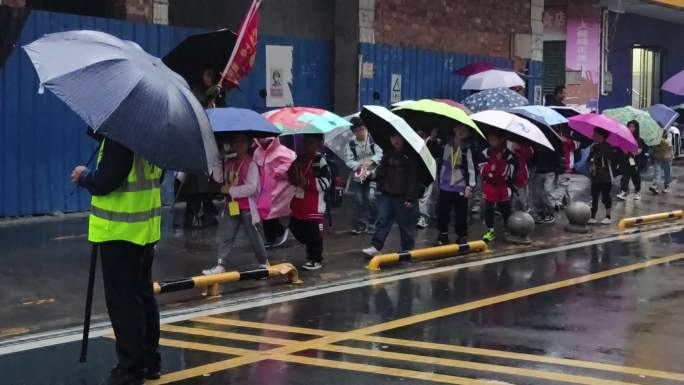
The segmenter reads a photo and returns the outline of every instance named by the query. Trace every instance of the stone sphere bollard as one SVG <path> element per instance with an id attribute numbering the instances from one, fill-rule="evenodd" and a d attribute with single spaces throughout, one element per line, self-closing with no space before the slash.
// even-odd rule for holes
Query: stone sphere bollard
<path id="1" fill-rule="evenodd" d="M 518 244 L 523 244 L 527 245 L 532 243 L 529 236 L 535 229 L 535 224 L 534 219 L 528 212 L 519 211 L 514 213 L 508 218 L 507 227 L 509 235 L 507 238 L 510 242 Z"/>
<path id="2" fill-rule="evenodd" d="M 576 233 L 585 233 L 589 232 L 589 228 L 587 227 L 587 223 L 591 216 L 591 211 L 590 206 L 583 202 L 572 202 L 566 209 L 566 216 L 569 222 L 565 229 L 566 231 Z"/>

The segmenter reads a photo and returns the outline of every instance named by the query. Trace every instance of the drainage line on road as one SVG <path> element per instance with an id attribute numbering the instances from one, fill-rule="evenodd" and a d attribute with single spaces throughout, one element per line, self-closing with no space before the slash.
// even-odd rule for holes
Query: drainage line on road
<path id="1" fill-rule="evenodd" d="M 380 266 L 386 264 L 400 262 L 412 261 L 450 257 L 459 254 L 463 254 L 473 252 L 481 252 L 488 251 L 488 246 L 484 241 L 479 240 L 461 244 L 454 244 L 432 247 L 397 253 L 391 253 L 379 255 L 372 258 L 368 265 L 369 271 L 376 271 L 380 270 Z"/>
<path id="2" fill-rule="evenodd" d="M 287 275 L 289 283 L 296 284 L 302 283 L 297 270 L 291 263 L 284 263 L 282 264 L 274 265 L 267 268 L 263 268 L 241 272 L 235 271 L 211 275 L 206 275 L 183 278 L 160 282 L 155 282 L 153 285 L 155 294 L 159 294 L 185 290 L 196 288 L 207 288 L 207 295 L 212 296 L 219 296 L 219 284 L 250 280 L 264 279 Z"/>
<path id="3" fill-rule="evenodd" d="M 618 227 L 620 230 L 624 230 L 629 227 L 633 227 L 641 225 L 651 224 L 653 223 L 672 220 L 676 219 L 680 219 L 684 218 L 684 211 L 680 210 L 675 210 L 677 211 L 659 213 L 642 216 L 638 217 L 634 217 L 621 219 L 618 223 Z"/>

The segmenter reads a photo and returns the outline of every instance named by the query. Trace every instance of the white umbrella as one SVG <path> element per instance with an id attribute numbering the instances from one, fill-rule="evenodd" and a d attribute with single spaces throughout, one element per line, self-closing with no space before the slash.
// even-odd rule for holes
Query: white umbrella
<path id="1" fill-rule="evenodd" d="M 504 87 L 502 88 L 519 87 L 517 86 L 525 87 L 525 82 L 516 72 L 493 69 L 472 75 L 467 78 L 462 88 L 464 90 L 483 90 Z"/>
<path id="2" fill-rule="evenodd" d="M 436 161 L 432 156 L 425 142 L 404 119 L 382 106 L 370 105 L 362 107 L 361 117 L 366 124 L 374 140 L 382 148 L 387 150 L 391 145 L 389 138 L 393 132 L 398 132 L 418 155 L 421 159 L 423 164 L 426 176 L 431 178 L 430 182 L 436 180 Z"/>
<path id="3" fill-rule="evenodd" d="M 517 116 L 508 112 L 496 110 L 489 110 L 480 112 L 470 115 L 471 119 L 475 121 L 485 134 L 492 131 L 503 131 L 504 135 L 515 141 L 536 143 L 545 147 L 553 151 L 553 147 L 542 131 L 535 125 L 526 119 Z"/>
<path id="4" fill-rule="evenodd" d="M 339 127 L 329 132 L 325 133 L 324 138 L 324 145 L 329 149 L 337 156 L 344 161 L 346 157 L 346 147 L 353 138 L 353 132 L 349 127 L 343 126 L 344 127 Z M 349 121 L 354 117 L 359 117 L 360 111 L 354 114 L 346 116 L 343 118 Z"/>

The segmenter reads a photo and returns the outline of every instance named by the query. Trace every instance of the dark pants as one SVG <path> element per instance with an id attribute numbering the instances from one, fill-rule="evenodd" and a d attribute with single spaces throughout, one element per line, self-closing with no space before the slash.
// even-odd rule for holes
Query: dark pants
<path id="1" fill-rule="evenodd" d="M 494 228 L 494 221 L 495 209 L 499 211 L 503 218 L 505 226 L 511 213 L 511 202 L 509 201 L 493 202 L 485 201 L 485 222 L 486 226 L 490 229 Z"/>
<path id="2" fill-rule="evenodd" d="M 264 236 L 267 243 L 274 243 L 278 238 L 282 237 L 285 231 L 285 227 L 281 223 L 279 218 L 272 219 L 262 220 L 262 224 L 264 232 Z"/>
<path id="3" fill-rule="evenodd" d="M 323 242 L 323 225 L 322 221 L 312 220 L 300 220 L 291 217 L 289 227 L 294 237 L 301 243 L 305 245 L 308 259 L 313 262 L 322 262 Z"/>
<path id="4" fill-rule="evenodd" d="M 395 220 L 399 226 L 401 241 L 401 250 L 404 251 L 412 250 L 415 245 L 415 237 L 417 228 L 416 223 L 418 219 L 418 208 L 416 203 L 408 209 L 405 205 L 405 198 L 401 197 L 394 197 L 385 195 L 381 195 L 378 200 L 378 217 L 375 232 L 371 240 L 371 244 L 378 250 L 382 250 L 386 240 L 391 230 Z"/>
<path id="5" fill-rule="evenodd" d="M 611 182 L 591 182 L 591 192 L 592 200 L 591 215 L 593 219 L 598 211 L 599 197 L 603 198 L 601 199 L 606 209 L 610 209 L 612 205 L 611 192 L 612 186 Z"/>
<path id="6" fill-rule="evenodd" d="M 155 371 L 159 369 L 161 358 L 158 351 L 159 345 L 160 329 L 159 312 L 153 290 L 151 271 L 154 254 L 154 245 L 140 246 L 128 242 L 116 241 L 99 244 L 101 258 L 106 302 L 110 318 L 116 338 L 116 350 L 120 368 L 137 373 L 147 367 Z"/>
<path id="7" fill-rule="evenodd" d="M 218 214 L 218 210 L 214 204 L 212 198 L 212 194 L 208 193 L 191 194 L 186 199 L 185 222 L 185 227 L 202 227 L 214 225 L 218 223 L 216 217 Z"/>
<path id="8" fill-rule="evenodd" d="M 627 163 L 623 169 L 623 173 L 621 181 L 621 191 L 626 193 L 629 192 L 629 185 L 630 179 L 634 186 L 634 191 L 638 194 L 641 190 L 641 177 L 639 169 L 637 166 L 631 166 Z"/>
<path id="9" fill-rule="evenodd" d="M 458 237 L 467 237 L 468 231 L 468 200 L 462 193 L 440 190 L 437 206 L 438 226 L 440 233 L 448 233 L 448 230 L 452 208 L 454 211 L 454 226 L 455 232 Z"/>

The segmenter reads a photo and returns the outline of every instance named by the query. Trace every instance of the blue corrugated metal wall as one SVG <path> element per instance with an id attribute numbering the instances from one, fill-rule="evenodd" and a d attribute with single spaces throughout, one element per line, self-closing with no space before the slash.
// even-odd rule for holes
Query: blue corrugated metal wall
<path id="1" fill-rule="evenodd" d="M 528 75 L 527 84 L 528 98 L 530 101 L 530 103 L 534 103 L 534 91 L 536 86 L 543 86 L 543 61 L 538 61 L 530 60 L 528 67 Z M 543 91 L 542 93 L 542 104 L 543 102 Z"/>
<path id="2" fill-rule="evenodd" d="M 100 30 L 136 42 L 153 55 L 163 56 L 185 37 L 200 30 L 46 12 L 34 10 L 25 24 L 16 47 L 0 72 L 0 182 L 0 217 L 33 215 L 60 211 L 64 212 L 83 211 L 89 207 L 89 195 L 84 191 L 76 191 L 68 181 L 68 176 L 74 165 L 84 163 L 91 155 L 94 143 L 85 135 L 85 124 L 67 107 L 51 93 L 37 94 L 38 80 L 30 61 L 20 47 L 48 33 L 78 29 Z M 260 36 L 260 47 L 255 67 L 241 85 L 241 90 L 232 91 L 229 97 L 232 105 L 263 110 L 265 101 L 258 96 L 259 90 L 265 88 L 265 74 L 264 45 L 269 44 L 293 45 L 294 49 L 293 75 L 295 84 L 293 95 L 296 104 L 318 106 L 329 108 L 332 104 L 332 43 L 327 42 Z"/>
<path id="3" fill-rule="evenodd" d="M 434 51 L 410 47 L 398 47 L 379 44 L 370 44 L 364 43 L 359 46 L 364 63 L 373 63 L 373 79 L 361 78 L 360 85 L 360 104 L 377 104 L 386 105 L 390 104 L 391 87 L 390 83 L 392 74 L 402 74 L 401 99 L 440 98 L 451 99 L 459 101 L 467 97 L 471 92 L 460 90 L 465 78 L 454 73 L 458 68 L 471 63 L 482 61 L 488 61 L 500 68 L 511 68 L 512 64 L 509 59 L 460 54 Z M 376 91 L 379 95 L 379 99 L 374 99 L 373 95 Z"/>

